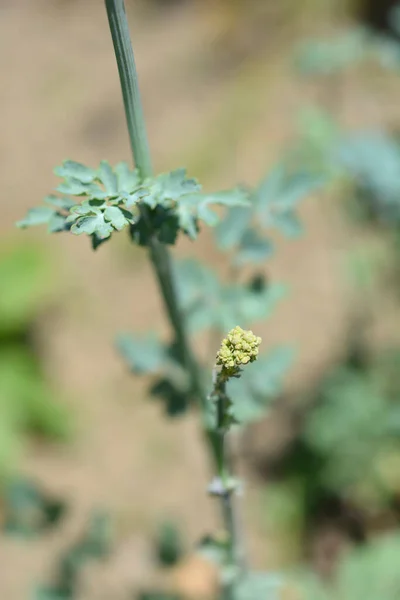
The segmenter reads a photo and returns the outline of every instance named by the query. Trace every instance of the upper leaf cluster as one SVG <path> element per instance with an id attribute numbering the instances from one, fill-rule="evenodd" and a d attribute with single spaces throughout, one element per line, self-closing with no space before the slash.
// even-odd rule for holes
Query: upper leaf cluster
<path id="1" fill-rule="evenodd" d="M 49 232 L 70 231 L 75 235 L 85 234 L 91 237 L 94 249 L 105 240 L 109 239 L 113 232 L 129 227 L 132 239 L 140 245 L 147 245 L 152 235 L 168 245 L 176 242 L 180 230 L 193 239 L 198 235 L 200 220 L 211 226 L 217 225 L 218 215 L 209 208 L 213 205 L 237 206 L 247 204 L 246 192 L 238 188 L 228 191 L 209 194 L 200 193 L 201 187 L 196 180 L 187 178 L 185 169 L 180 169 L 151 178 L 141 179 L 137 170 L 131 170 L 126 163 L 119 163 L 113 169 L 106 160 L 101 162 L 98 169 L 92 169 L 76 162 L 68 160 L 54 170 L 64 180 L 56 189 L 62 196 L 50 195 L 45 198 L 45 206 L 30 209 L 25 218 L 16 225 L 23 228 L 36 225 L 47 224 Z"/>

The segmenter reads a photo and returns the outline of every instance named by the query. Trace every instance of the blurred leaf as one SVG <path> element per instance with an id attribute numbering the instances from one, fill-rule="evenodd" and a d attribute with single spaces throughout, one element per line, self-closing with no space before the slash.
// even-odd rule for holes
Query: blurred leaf
<path id="1" fill-rule="evenodd" d="M 283 233 L 282 234 L 289 238 L 295 238 L 300 236 L 303 232 L 303 226 L 296 214 L 292 212 L 287 212 L 282 214 L 274 216 L 274 226 Z"/>
<path id="2" fill-rule="evenodd" d="M 261 355 L 257 361 L 247 368 L 243 373 L 240 379 L 230 381 L 228 385 L 229 394 L 233 402 L 233 413 L 236 421 L 242 425 L 256 421 L 265 416 L 267 410 L 271 403 L 282 390 L 284 378 L 294 359 L 294 349 L 287 347 L 281 347 L 273 350 L 267 354 Z"/>
<path id="3" fill-rule="evenodd" d="M 175 417 L 180 416 L 188 410 L 191 397 L 190 396 L 190 391 L 187 386 L 183 388 L 177 385 L 177 383 L 167 376 L 158 379 L 150 389 L 150 395 L 163 401 L 165 406 L 165 413 L 170 417 Z"/>
<path id="4" fill-rule="evenodd" d="M 68 410 L 62 405 L 57 403 L 44 379 L 39 365 L 36 358 L 29 349 L 22 344 L 7 344 L 0 347 L 0 426 L 2 430 L 0 438 L 0 477 L 4 477 L 15 466 L 14 462 L 20 449 L 25 436 L 29 434 L 39 434 L 56 439 L 62 439 L 70 435 L 71 425 L 71 419 Z"/>
<path id="5" fill-rule="evenodd" d="M 52 584 L 40 586 L 37 590 L 36 595 L 37 599 L 42 598 L 48 600 L 64 599 L 71 600 L 77 597 L 81 573 L 88 561 L 95 559 L 101 559 L 109 555 L 111 543 L 111 527 L 110 518 L 108 514 L 101 511 L 95 511 L 91 515 L 87 526 L 81 537 L 61 554 L 58 559 Z"/>
<path id="6" fill-rule="evenodd" d="M 388 223 L 399 222 L 400 216 L 400 148 L 393 138 L 383 132 L 363 131 L 343 137 L 337 148 L 336 159 L 338 163 L 355 183 L 361 192 L 360 199 L 379 219 Z"/>
<path id="7" fill-rule="evenodd" d="M 400 553 L 400 539 L 398 533 L 394 533 L 376 538 L 367 545 L 353 549 L 343 554 L 338 567 L 334 583 L 330 586 L 320 580 L 313 574 L 308 572 L 304 573 L 297 578 L 300 590 L 307 600 L 375 600 L 379 599 L 386 600 L 398 600 L 400 591 L 400 572 L 398 568 L 398 557 Z"/>
<path id="8" fill-rule="evenodd" d="M 155 542 L 155 546 L 157 559 L 161 566 L 167 567 L 171 567 L 177 564 L 181 560 L 184 553 L 184 546 L 180 529 L 177 525 L 178 524 L 168 521 L 161 524 L 158 530 Z"/>
<path id="9" fill-rule="evenodd" d="M 215 274 L 208 268 L 195 261 L 184 261 L 177 266 L 177 281 L 180 298 L 190 329 L 194 332 L 213 327 L 223 331 L 228 330 L 240 323 L 244 325 L 249 324 L 270 314 L 277 303 L 285 294 L 285 288 L 279 284 L 267 285 L 262 276 L 256 276 L 244 284 L 223 285 L 219 283 Z"/>
<path id="10" fill-rule="evenodd" d="M 20 479 L 7 484 L 3 493 L 4 503 L 5 519 L 3 527 L 5 532 L 12 535 L 21 535 L 25 537 L 39 534 L 58 524 L 65 512 L 66 506 L 64 502 L 54 499 L 43 493 L 37 485 L 26 479 Z"/>
<path id="11" fill-rule="evenodd" d="M 163 591 L 151 590 L 153 591 L 144 591 L 140 592 L 138 596 L 138 600 L 184 600 L 181 596 Z"/>
<path id="12" fill-rule="evenodd" d="M 113 534 L 110 516 L 107 512 L 97 510 L 91 514 L 86 532 L 83 539 L 83 544 L 86 554 L 91 557 L 100 559 L 108 556 L 111 549 Z"/>
<path id="13" fill-rule="evenodd" d="M 219 221 L 219 217 L 210 208 L 211 205 L 228 207 L 247 206 L 249 201 L 246 192 L 240 188 L 235 189 L 206 194 L 202 193 L 190 194 L 182 198 L 177 207 L 177 212 L 181 228 L 193 239 L 197 238 L 198 228 L 198 220 L 202 220 L 210 226 L 216 226 Z"/>
<path id="14" fill-rule="evenodd" d="M 252 211 L 250 206 L 248 207 L 237 207 L 231 208 L 220 222 L 216 228 L 215 234 L 219 246 L 223 251 L 231 248 L 238 244 L 249 225 L 252 218 Z"/>
<path id="15" fill-rule="evenodd" d="M 390 400 L 385 394 L 378 379 L 370 372 L 358 372 L 354 369 L 342 367 L 333 372 L 322 384 L 319 393 L 319 401 L 309 417 L 304 433 L 304 437 L 314 450 L 325 458 L 325 466 L 321 476 L 325 485 L 330 489 L 351 495 L 356 502 L 363 502 L 365 494 L 377 501 L 386 501 L 389 490 L 386 486 L 378 470 L 378 465 L 387 445 L 392 443 L 389 433 Z"/>
<path id="16" fill-rule="evenodd" d="M 259 572 L 250 572 L 240 579 L 235 592 L 235 596 L 237 600 L 280 600 L 280 589 L 282 586 L 282 578 L 276 574 Z"/>
<path id="17" fill-rule="evenodd" d="M 389 21 L 391 26 L 395 32 L 399 35 L 400 35 L 400 4 L 397 2 L 389 11 Z"/>
<path id="18" fill-rule="evenodd" d="M 367 33 L 363 28 L 354 28 L 330 39 L 321 39 L 305 42 L 299 47 L 295 61 L 298 69 L 303 75 L 331 75 L 348 67 L 356 64 L 365 59 L 367 55 L 368 46 L 367 44 L 368 40 Z"/>
<path id="19" fill-rule="evenodd" d="M 51 218 L 55 215 L 56 211 L 50 207 L 44 206 L 42 207 L 37 207 L 29 209 L 25 218 L 17 222 L 17 227 L 22 228 L 44 224 L 48 224 Z"/>
<path id="20" fill-rule="evenodd" d="M 28 242 L 20 244 L 5 244 L 0 247 L 0 285 L 1 289 L 0 300 L 0 336 L 24 330 L 41 308 L 51 286 L 52 276 L 51 262 L 42 246 Z"/>
<path id="21" fill-rule="evenodd" d="M 44 587 L 40 586 L 35 589 L 34 595 L 34 600 L 73 600 L 72 594 L 66 591 L 65 592 L 49 587 Z"/>
<path id="22" fill-rule="evenodd" d="M 263 237 L 253 229 L 250 228 L 244 231 L 240 242 L 240 246 L 234 260 L 237 265 L 242 266 L 248 263 L 254 264 L 261 263 L 272 256 L 274 251 L 274 248 L 271 242 L 267 239 Z"/>
<path id="23" fill-rule="evenodd" d="M 124 359 L 131 370 L 136 373 L 140 374 L 157 372 L 162 366 L 166 358 L 165 349 L 163 345 L 157 338 L 155 334 L 151 333 L 142 336 L 130 334 L 122 334 L 117 337 L 116 344 L 118 351 Z"/>
<path id="24" fill-rule="evenodd" d="M 228 548 L 226 539 L 218 539 L 212 536 L 205 536 L 201 541 L 199 545 L 197 550 L 199 554 L 207 560 L 220 566 L 222 566 L 226 559 Z"/>
<path id="25" fill-rule="evenodd" d="M 299 202 L 323 186 L 326 182 L 326 176 L 318 173 L 300 171 L 292 173 L 287 171 L 284 165 L 277 165 L 260 184 L 254 194 L 255 200 L 255 210 L 257 222 L 264 226 L 278 229 L 285 235 L 291 237 L 298 234 L 300 227 L 298 219 L 294 212 Z"/>

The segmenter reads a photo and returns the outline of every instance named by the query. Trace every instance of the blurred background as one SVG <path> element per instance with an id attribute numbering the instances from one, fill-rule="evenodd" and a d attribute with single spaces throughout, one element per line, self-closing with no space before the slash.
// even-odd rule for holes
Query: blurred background
<path id="1" fill-rule="evenodd" d="M 287 598 L 332 598 L 343 600 L 397 600 L 400 596 L 400 272 L 400 16 L 395 2 L 384 0 L 126 0 L 156 170 L 161 171 L 183 165 L 210 190 L 242 182 L 256 184 L 284 153 L 289 152 L 330 175 L 331 185 L 301 205 L 304 234 L 296 241 L 277 240 L 278 252 L 264 267 L 269 278 L 288 284 L 290 292 L 269 321 L 257 328 L 268 346 L 287 344 L 295 346 L 298 355 L 283 391 L 262 422 L 252 426 L 241 442 L 241 474 L 246 480 L 246 495 L 242 502 L 249 553 L 256 568 L 287 569 L 293 576 Z M 199 537 L 219 526 L 214 503 L 204 494 L 210 470 L 193 416 L 167 420 L 159 403 L 146 397 L 145 381 L 130 376 L 112 345 L 118 331 L 168 330 L 145 252 L 131 247 L 123 234 L 94 254 L 84 239 L 15 230 L 14 223 L 56 186 L 52 168 L 67 157 L 94 166 L 105 157 L 112 163 L 130 159 L 118 78 L 103 2 L 96 0 L 0 0 L 0 19 L 2 216 L 0 254 L 0 525 L 0 596 L 8 600 L 129 599 L 213 598 L 216 573 L 189 552 Z M 196 245 L 183 240 L 175 251 L 178 256 L 195 256 L 224 265 L 207 232 Z M 347 176 L 335 179 L 338 168 Z"/>

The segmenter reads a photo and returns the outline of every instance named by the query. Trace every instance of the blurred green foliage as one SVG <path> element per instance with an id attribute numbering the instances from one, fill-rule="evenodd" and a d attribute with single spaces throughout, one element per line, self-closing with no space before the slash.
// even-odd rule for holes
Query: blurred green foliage
<path id="1" fill-rule="evenodd" d="M 0 249 L 0 455 L 0 479 L 12 475 L 17 463 L 17 458 L 22 448 L 27 435 L 32 434 L 58 439 L 65 437 L 69 431 L 69 416 L 67 410 L 56 401 L 43 373 L 39 356 L 34 345 L 33 328 L 36 317 L 44 312 L 46 299 L 52 279 L 52 271 L 48 256 L 41 247 L 28 242 L 3 244 Z"/>
<path id="2" fill-rule="evenodd" d="M 340 559 L 336 572 L 334 586 L 320 580 L 315 574 L 308 572 L 299 577 L 302 600 L 397 600 L 400 596 L 400 571 L 399 567 L 400 545 L 400 537 L 398 533 L 383 536 L 362 547 L 346 552 Z"/>
<path id="3" fill-rule="evenodd" d="M 26 538 L 35 536 L 43 533 L 57 525 L 64 514 L 66 509 L 66 505 L 64 501 L 52 497 L 46 493 L 35 483 L 25 478 L 16 478 L 7 484 L 3 493 L 3 503 L 4 519 L 3 530 L 8 534 L 21 536 Z"/>
<path id="4" fill-rule="evenodd" d="M 179 527 L 175 522 L 167 521 L 162 523 L 158 529 L 155 541 L 155 548 L 157 560 L 159 564 L 165 567 L 171 567 L 179 562 L 184 554 L 184 545 L 181 532 Z"/>
<path id="5" fill-rule="evenodd" d="M 35 591 L 34 600 L 72 600 L 78 597 L 80 580 L 82 572 L 87 563 L 92 560 L 103 560 L 107 558 L 111 550 L 112 538 L 111 522 L 108 514 L 103 512 L 94 512 L 89 520 L 87 527 L 82 536 L 60 555 L 54 576 L 53 581 L 50 585 L 39 586 Z"/>

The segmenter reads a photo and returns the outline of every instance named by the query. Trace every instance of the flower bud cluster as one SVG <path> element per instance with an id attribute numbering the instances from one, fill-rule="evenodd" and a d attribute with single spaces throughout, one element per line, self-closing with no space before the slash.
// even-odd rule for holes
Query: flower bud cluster
<path id="1" fill-rule="evenodd" d="M 237 326 L 229 332 L 227 336 L 222 342 L 221 347 L 217 354 L 217 365 L 222 367 L 222 369 L 229 378 L 238 374 L 243 366 L 251 362 L 255 361 L 258 355 L 261 338 L 257 336 L 250 330 L 243 330 L 241 327 Z"/>

